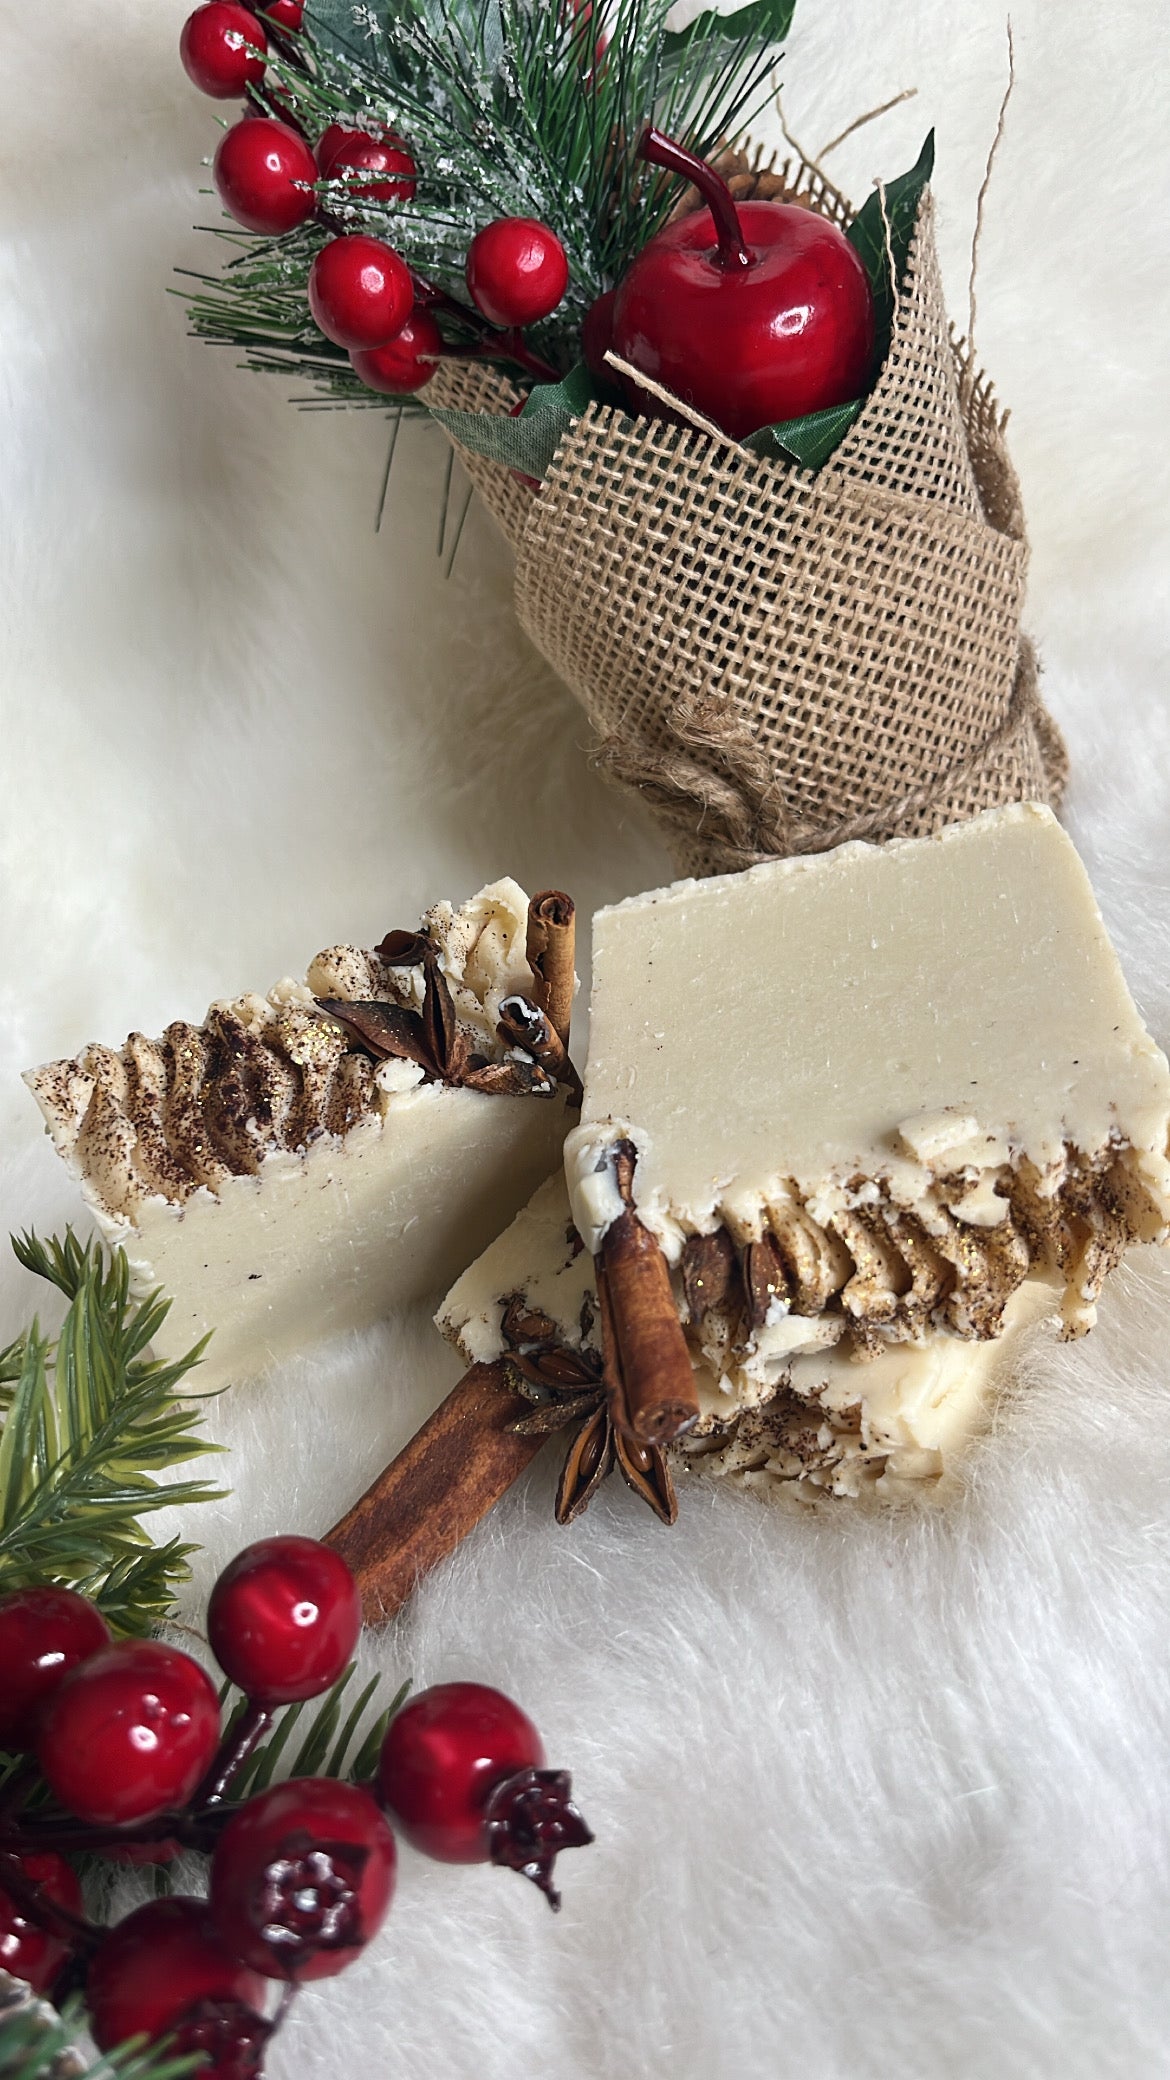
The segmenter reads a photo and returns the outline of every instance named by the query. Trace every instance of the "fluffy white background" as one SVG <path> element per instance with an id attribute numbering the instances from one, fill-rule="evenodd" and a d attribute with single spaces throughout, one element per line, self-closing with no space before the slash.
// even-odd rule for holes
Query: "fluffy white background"
<path id="1" fill-rule="evenodd" d="M 516 1879 L 404 1860 L 398 1902 L 384 1934 L 353 1973 L 306 1994 L 271 2064 L 281 2078 L 358 2070 L 438 2080 L 658 2080 L 1164 2075 L 1170 2064 L 1165 1730 L 1170 1269 L 1148 1256 L 1118 1277 L 1088 1345 L 1035 1348 L 1026 1389 L 976 1460 L 967 1497 L 946 1520 L 794 1521 L 747 1498 L 695 1493 L 669 1536 L 616 1485 L 570 1533 L 551 1525 L 549 1468 L 518 1492 L 363 1659 L 393 1680 L 478 1675 L 517 1694 L 574 1772 L 598 1845 L 566 1860 L 560 1921 Z M 404 435 L 382 535 L 372 532 L 384 436 L 376 417 L 296 414 L 280 389 L 187 339 L 168 271 L 206 254 L 190 230 L 216 115 L 183 80 L 174 48 L 186 0 L 6 10 L 0 37 L 6 205 L 3 486 L 5 657 L 0 1225 L 62 1225 L 76 1205 L 17 1078 L 21 1067 L 82 1042 L 201 1013 L 210 996 L 266 984 L 339 936 L 366 940 L 501 871 L 574 888 L 584 909 L 662 879 L 666 862 L 647 821 L 589 774 L 581 718 L 514 629 L 506 551 L 474 510 L 453 579 L 443 584 L 432 544 L 443 451 L 438 436 Z M 1146 0 L 1015 0 L 1018 85 L 989 203 L 980 271 L 979 349 L 1008 403 L 1035 547 L 1029 613 L 1075 762 L 1068 814 L 1153 1031 L 1169 1041 L 1167 627 L 1168 20 Z M 802 0 L 784 71 L 789 123 L 813 147 L 903 85 L 920 96 L 840 151 L 839 180 L 855 194 L 909 163 L 929 122 L 937 123 L 943 252 L 953 309 L 963 314 L 974 202 L 1005 76 L 1003 1 Z M 244 1539 L 281 1526 L 320 1531 L 355 1496 L 456 1373 L 421 1312 L 228 1397 L 212 1420 L 231 1448 L 232 1500 L 190 1527 L 207 1544 L 196 1587 Z M 0 1339 L 30 1308 L 29 1281 L 4 1264 Z"/>

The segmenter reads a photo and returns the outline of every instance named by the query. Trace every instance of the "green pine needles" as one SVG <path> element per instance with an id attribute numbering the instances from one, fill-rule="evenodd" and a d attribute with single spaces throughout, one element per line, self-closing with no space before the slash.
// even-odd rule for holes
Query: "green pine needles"
<path id="1" fill-rule="evenodd" d="M 87 2062 L 75 2045 L 87 2027 L 83 2001 L 74 1993 L 59 2012 L 45 2001 L 36 1998 L 24 1984 L 0 1969 L 0 2080 L 183 2080 L 197 2071 L 204 2062 L 200 2053 L 174 2057 L 164 2047 L 142 2046 L 140 2039 Z"/>
<path id="2" fill-rule="evenodd" d="M 579 360 L 581 322 L 594 298 L 613 283 L 665 218 L 677 195 L 677 182 L 633 158 L 638 135 L 649 120 L 702 156 L 732 143 L 775 89 L 774 67 L 796 0 L 757 0 L 729 15 L 703 14 L 681 33 L 667 30 L 670 0 L 615 0 L 604 9 L 573 0 L 308 0 L 304 31 L 271 53 L 264 83 L 251 91 L 257 108 L 296 122 L 312 142 L 331 124 L 402 136 L 418 164 L 417 190 L 412 202 L 382 201 L 356 192 L 370 177 L 355 173 L 318 183 L 318 215 L 280 239 L 253 237 L 235 227 L 214 230 L 228 256 L 222 275 L 199 274 L 188 304 L 196 336 L 242 350 L 246 366 L 307 382 L 314 394 L 297 402 L 387 407 L 387 400 L 362 386 L 344 353 L 320 335 L 308 314 L 305 285 L 315 252 L 341 230 L 385 238 L 429 284 L 463 299 L 465 258 L 476 231 L 501 216 L 534 216 L 554 229 L 568 253 L 571 286 L 559 310 L 530 333 L 533 349 L 563 374 Z M 448 344 L 461 345 L 458 319 L 440 313 Z"/>
<path id="3" fill-rule="evenodd" d="M 18 1258 L 29 1271 L 61 1289 L 70 1305 L 56 1340 L 43 1336 L 37 1320 L 0 1355 L 0 1592 L 44 1582 L 74 1587 L 94 1601 L 116 1632 L 144 1633 L 170 1616 L 191 1548 L 176 1539 L 154 1546 L 140 1519 L 163 1508 L 219 1498 L 224 1492 L 199 1479 L 165 1484 L 157 1476 L 171 1467 L 217 1449 L 198 1434 L 189 1403 L 175 1391 L 201 1356 L 202 1344 L 168 1365 L 142 1355 L 170 1306 L 158 1293 L 137 1304 L 130 1299 L 126 1254 L 117 1249 L 106 1259 L 96 1242 L 82 1246 L 68 1229 L 64 1239 L 43 1243 L 30 1233 L 12 1241 Z"/>

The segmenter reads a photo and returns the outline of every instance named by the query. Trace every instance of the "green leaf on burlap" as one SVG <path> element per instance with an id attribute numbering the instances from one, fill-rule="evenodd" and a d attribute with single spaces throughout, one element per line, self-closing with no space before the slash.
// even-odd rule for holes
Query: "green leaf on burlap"
<path id="1" fill-rule="evenodd" d="M 579 363 L 559 382 L 534 386 L 521 414 L 515 416 L 431 407 L 431 414 L 452 438 L 471 451 L 541 481 L 546 476 L 563 438 L 592 402 L 612 403 L 615 393 L 597 381 L 583 363 Z"/>
<path id="2" fill-rule="evenodd" d="M 894 303 L 889 260 L 892 252 L 897 281 L 904 275 L 924 189 L 930 180 L 934 164 L 935 138 L 933 128 L 928 134 L 914 168 L 884 186 L 884 216 L 882 194 L 875 189 L 845 233 L 865 265 L 873 293 L 875 308 L 875 368 L 881 368 L 889 349 Z"/>
<path id="3" fill-rule="evenodd" d="M 858 417 L 865 400 L 857 399 L 800 418 L 760 428 L 741 444 L 759 456 L 793 460 L 807 468 L 817 469 L 824 463 Z"/>
<path id="4" fill-rule="evenodd" d="M 664 45 L 664 55 L 671 56 L 687 47 L 692 41 L 737 43 L 751 38 L 765 45 L 778 43 L 787 36 L 795 10 L 796 0 L 750 0 L 747 4 L 727 14 L 707 9 L 684 28 L 667 34 Z"/>

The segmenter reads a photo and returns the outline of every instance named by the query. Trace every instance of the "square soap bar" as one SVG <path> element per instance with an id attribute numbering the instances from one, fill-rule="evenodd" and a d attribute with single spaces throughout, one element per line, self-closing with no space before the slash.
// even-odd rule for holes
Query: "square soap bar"
<path id="1" fill-rule="evenodd" d="M 595 920 L 590 1042 L 582 1121 L 565 1146 L 573 1220 L 593 1253 L 621 1210 L 614 1151 L 633 1145 L 633 1206 L 671 1263 L 692 1339 L 742 1407 L 770 1398 L 798 1357 L 839 1347 L 847 1357 L 873 1357 L 938 1333 L 983 1342 L 1002 1335 L 1009 1298 L 1028 1278 L 1055 1282 L 1068 1333 L 1089 1327 L 1104 1277 L 1131 1242 L 1165 1240 L 1170 1212 L 1170 1068 L 1137 1014 L 1075 848 L 1047 808 L 1015 804 L 928 837 L 766 863 L 742 874 L 680 883 L 601 911 Z"/>
<path id="2" fill-rule="evenodd" d="M 443 1289 L 558 1163 L 568 1119 L 565 1090 L 531 1073 L 535 1087 L 518 1096 L 452 1082 L 405 1057 L 378 1059 L 341 1019 L 345 1005 L 372 1004 L 417 1033 L 425 997 L 424 969 L 342 944 L 317 955 L 304 980 L 212 1006 L 202 1027 L 176 1021 L 159 1041 L 133 1033 L 120 1051 L 95 1044 L 26 1076 L 56 1147 L 74 1171 L 104 1239 L 126 1249 L 136 1294 L 162 1287 L 173 1306 L 153 1345 L 156 1355 L 171 1360 L 214 1331 L 197 1379 L 201 1391 L 247 1376 L 327 1335 L 368 1326 L 395 1307 Z M 422 921 L 461 1029 L 476 1057 L 492 1065 L 518 1060 L 495 1031 L 501 999 L 535 989 L 526 954 L 528 899 L 514 881 L 502 879 L 457 909 L 441 902 Z"/>
<path id="3" fill-rule="evenodd" d="M 833 1495 L 881 1502 L 937 1497 L 991 1417 L 997 1396 L 1017 1370 L 1027 1330 L 1057 1309 L 1057 1291 L 1042 1280 L 1027 1278 L 1006 1303 L 1002 1333 L 993 1341 L 970 1341 L 939 1330 L 920 1344 L 892 1343 L 873 1359 L 851 1353 L 846 1342 L 791 1357 L 772 1392 L 743 1401 L 734 1368 L 688 1324 L 687 1334 L 701 1412 L 695 1431 L 670 1448 L 672 1470 L 724 1477 L 773 1497 L 805 1503 Z M 435 1322 L 469 1365 L 494 1362 L 512 1350 L 503 1324 L 518 1296 L 525 1316 L 545 1319 L 553 1340 L 567 1349 L 601 1358 L 594 1265 L 575 1228 L 563 1179 L 554 1176 L 455 1284 L 442 1304 Z"/>

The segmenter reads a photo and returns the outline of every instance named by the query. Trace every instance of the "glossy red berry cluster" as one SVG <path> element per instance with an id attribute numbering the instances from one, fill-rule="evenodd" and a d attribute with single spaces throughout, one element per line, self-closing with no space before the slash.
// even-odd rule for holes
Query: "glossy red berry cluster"
<path id="1" fill-rule="evenodd" d="M 0 1598 L 0 1662 L 7 1679 L 0 1738 L 9 1751 L 28 1749 L 57 1806 L 24 1816 L 19 1792 L 0 1806 L 0 1964 L 44 1993 L 83 1967 L 92 2035 L 104 2051 L 139 2033 L 202 2057 L 203 2080 L 256 2080 L 275 2024 L 268 2013 L 272 1981 L 290 1989 L 345 1970 L 378 1932 L 394 1896 L 397 1854 L 391 1816 L 414 1846 L 446 1862 L 492 1861 L 524 1871 L 558 1904 L 550 1878 L 557 1851 L 592 1839 L 571 1801 L 568 1777 L 543 1769 L 543 1746 L 532 1722 L 500 1692 L 470 1683 L 445 1684 L 416 1697 L 390 1722 L 373 1784 L 310 1776 L 277 1783 L 232 1806 L 228 1786 L 279 1706 L 324 1695 L 349 1665 L 361 1626 L 360 1597 L 348 1567 L 333 1550 L 305 1537 L 264 1538 L 235 1557 L 215 1583 L 208 1609 L 209 1640 L 222 1669 L 245 1695 L 237 1719 L 221 1733 L 219 1698 L 207 1671 L 188 1654 L 160 1640 L 113 1640 L 96 1608 L 74 1592 L 38 1587 Z M 80 1883 L 62 1851 L 94 1851 L 119 1859 L 167 1861 L 179 1848 L 210 1852 L 209 1896 L 155 1899 L 106 1931 L 85 1921 Z"/>
<path id="2" fill-rule="evenodd" d="M 359 227 L 363 205 L 376 204 L 378 230 L 387 204 L 403 208 L 416 196 L 420 170 L 406 141 L 389 129 L 357 129 L 331 122 L 314 143 L 294 117 L 288 87 L 268 77 L 272 41 L 287 56 L 301 26 L 302 0 L 276 0 L 251 10 L 231 0 L 205 0 L 186 21 L 180 39 L 181 61 L 194 84 L 213 98 L 247 97 L 245 116 L 224 132 L 213 160 L 213 182 L 225 210 L 248 230 L 276 239 L 313 222 L 327 233 L 309 265 L 305 292 L 313 321 L 328 340 L 348 353 L 354 372 L 370 390 L 403 398 L 424 388 L 444 354 L 486 359 L 501 353 L 528 373 L 554 379 L 557 372 L 531 353 L 522 332 L 557 309 L 569 284 L 568 261 L 562 244 L 550 227 L 528 217 L 502 218 L 485 226 L 473 240 L 465 263 L 469 304 L 461 303 L 416 275 L 391 243 Z M 459 346 L 449 347 L 439 320 L 445 314 L 455 322 Z"/>

